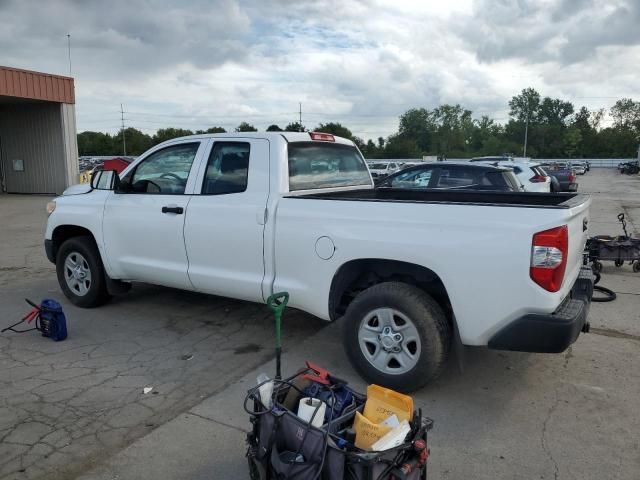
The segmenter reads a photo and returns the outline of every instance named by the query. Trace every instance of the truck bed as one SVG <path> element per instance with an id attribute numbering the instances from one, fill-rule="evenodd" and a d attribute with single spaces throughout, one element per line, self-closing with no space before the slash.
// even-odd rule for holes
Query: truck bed
<path id="1" fill-rule="evenodd" d="M 383 202 L 425 203 L 438 204 L 455 204 L 535 208 L 564 209 L 575 207 L 587 201 L 587 195 L 574 193 L 551 193 L 515 192 L 493 192 L 450 190 L 418 190 L 387 188 L 376 188 L 294 195 L 290 195 L 289 198 L 352 201 Z"/>

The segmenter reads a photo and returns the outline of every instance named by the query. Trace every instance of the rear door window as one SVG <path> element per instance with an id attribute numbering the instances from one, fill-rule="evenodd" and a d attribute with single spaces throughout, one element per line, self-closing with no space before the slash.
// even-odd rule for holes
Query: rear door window
<path id="1" fill-rule="evenodd" d="M 391 179 L 390 180 L 390 185 L 384 185 L 386 186 L 390 186 L 394 188 L 428 188 L 430 180 L 432 176 L 433 169 L 419 169 L 407 171 L 401 173 Z"/>
<path id="2" fill-rule="evenodd" d="M 478 177 L 477 173 L 469 169 L 461 168 L 447 168 L 445 167 L 440 169 L 440 174 L 437 182 L 435 186 L 437 188 L 467 188 L 478 184 Z"/>
<path id="3" fill-rule="evenodd" d="M 212 149 L 208 160 L 207 167 L 203 181 L 202 194 L 213 195 L 227 194 L 244 192 L 247 188 L 250 151 L 250 144 L 246 142 L 216 142 Z"/>

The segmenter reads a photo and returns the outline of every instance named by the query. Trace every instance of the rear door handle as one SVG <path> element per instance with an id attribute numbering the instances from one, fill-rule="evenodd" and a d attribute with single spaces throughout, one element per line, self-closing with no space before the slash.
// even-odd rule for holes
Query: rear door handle
<path id="1" fill-rule="evenodd" d="M 175 206 L 163 206 L 162 209 L 162 213 L 166 213 L 183 214 L 184 210 L 183 207 Z"/>

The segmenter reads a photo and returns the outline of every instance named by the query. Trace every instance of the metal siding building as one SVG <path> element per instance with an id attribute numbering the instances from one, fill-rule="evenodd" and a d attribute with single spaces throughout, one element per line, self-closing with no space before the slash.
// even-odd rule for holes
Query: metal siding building
<path id="1" fill-rule="evenodd" d="M 6 67 L 0 67 L 0 173 L 1 191 L 11 193 L 29 193 L 60 194 L 67 187 L 77 181 L 78 167 L 78 159 L 74 104 L 75 99 L 73 78 L 27 71 Z"/>

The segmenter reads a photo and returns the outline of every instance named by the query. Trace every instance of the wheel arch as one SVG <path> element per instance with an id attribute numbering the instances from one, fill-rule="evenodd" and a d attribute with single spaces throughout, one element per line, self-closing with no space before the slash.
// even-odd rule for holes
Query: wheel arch
<path id="1" fill-rule="evenodd" d="M 344 314 L 347 307 L 359 292 L 376 284 L 388 281 L 398 281 L 414 285 L 426 292 L 441 306 L 451 323 L 455 323 L 451 304 L 447 290 L 440 276 L 434 271 L 424 266 L 408 262 L 393 260 L 373 258 L 363 258 L 348 261 L 339 267 L 332 280 L 329 295 L 329 315 L 331 320 L 335 320 Z"/>
<path id="2" fill-rule="evenodd" d="M 87 236 L 92 238 L 97 247 L 96 237 L 88 228 L 75 225 L 66 224 L 64 225 L 59 225 L 53 230 L 51 239 L 52 241 L 52 253 L 54 260 L 57 256 L 57 254 L 60 247 L 65 241 L 71 238 L 81 236 Z"/>

